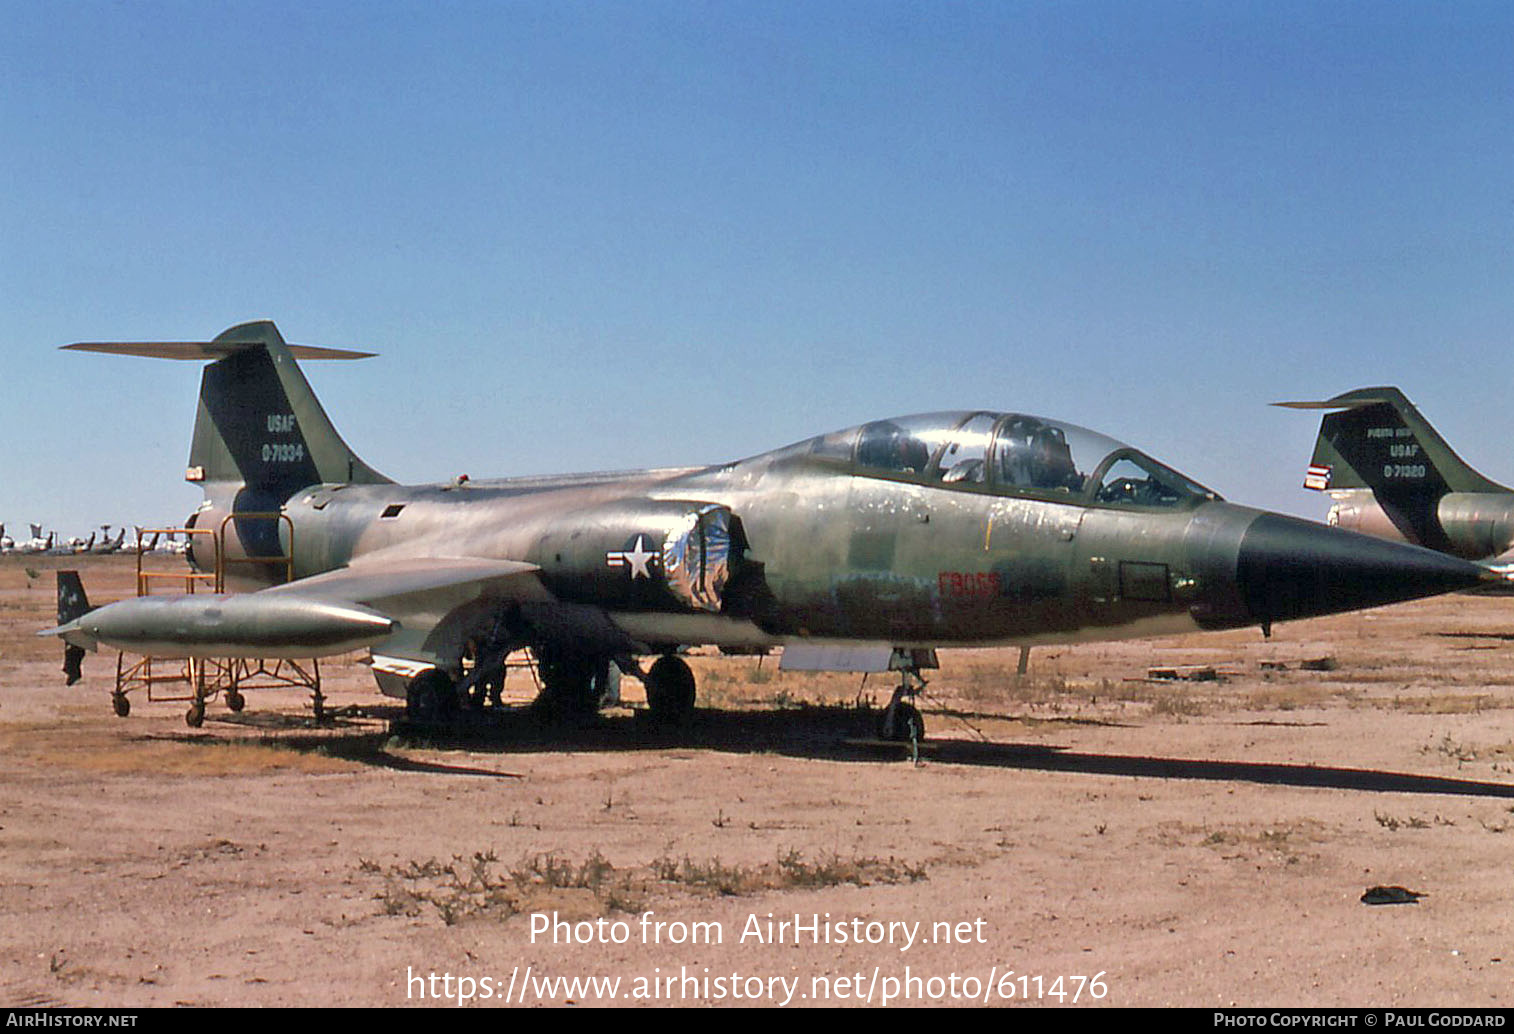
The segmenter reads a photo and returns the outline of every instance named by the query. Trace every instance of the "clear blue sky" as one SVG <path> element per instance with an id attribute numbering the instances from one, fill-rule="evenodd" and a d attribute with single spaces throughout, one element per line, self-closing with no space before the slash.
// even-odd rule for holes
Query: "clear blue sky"
<path id="1" fill-rule="evenodd" d="M 180 521 L 200 496 L 183 482 L 199 365 L 57 352 L 75 340 L 208 338 L 232 323 L 269 316 L 292 342 L 371 349 L 380 359 L 306 367 L 334 422 L 369 464 L 403 481 L 729 460 L 878 416 L 950 408 L 1011 408 L 1085 424 L 1144 448 L 1234 500 L 1320 518 L 1328 500 L 1299 488 L 1317 421 L 1264 403 L 1394 381 L 1486 475 L 1514 483 L 1511 347 L 1514 316 L 1514 6 L 1507 3 L 811 2 L 172 3 L 0 1 L 0 516 L 13 534 L 35 519 L 74 535 L 100 523 Z"/>

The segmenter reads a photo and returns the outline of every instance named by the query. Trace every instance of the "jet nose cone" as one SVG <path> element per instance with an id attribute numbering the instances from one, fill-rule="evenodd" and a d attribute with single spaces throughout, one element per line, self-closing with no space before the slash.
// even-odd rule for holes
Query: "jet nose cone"
<path id="1" fill-rule="evenodd" d="M 1331 614 L 1472 588 L 1486 580 L 1487 573 L 1479 566 L 1430 550 L 1375 538 L 1277 514 L 1263 513 L 1243 533 L 1237 558 L 1236 581 L 1245 607 L 1254 623 L 1280 621 Z"/>

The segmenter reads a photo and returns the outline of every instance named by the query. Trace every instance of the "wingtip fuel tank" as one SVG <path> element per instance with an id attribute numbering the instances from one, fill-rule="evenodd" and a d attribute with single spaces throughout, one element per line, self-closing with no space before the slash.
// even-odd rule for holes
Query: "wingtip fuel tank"
<path id="1" fill-rule="evenodd" d="M 97 645 L 161 657 L 268 657 L 305 658 L 329 656 L 373 645 L 394 632 L 397 622 L 359 604 L 277 595 L 261 599 L 239 594 L 200 594 L 179 596 L 141 596 L 102 606 L 38 635 L 58 635 L 72 646 L 90 649 Z"/>

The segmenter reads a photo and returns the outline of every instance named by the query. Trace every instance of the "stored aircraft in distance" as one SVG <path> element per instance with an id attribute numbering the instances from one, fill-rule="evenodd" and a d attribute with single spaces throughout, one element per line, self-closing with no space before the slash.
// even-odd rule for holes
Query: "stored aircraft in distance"
<path id="1" fill-rule="evenodd" d="M 1479 474 L 1450 447 L 1398 388 L 1385 386 L 1352 390 L 1323 401 L 1274 403 L 1287 408 L 1331 410 L 1323 417 L 1303 487 L 1328 492 L 1336 500 L 1327 519 L 1333 525 L 1393 540 L 1407 542 L 1480 563 L 1507 575 L 1514 571 L 1514 491 Z"/>
<path id="2" fill-rule="evenodd" d="M 30 528 L 32 532 L 31 538 L 15 544 L 13 551 L 22 554 L 40 554 L 47 553 L 53 549 L 56 538 L 56 532 L 48 532 L 44 537 L 41 525 L 31 523 Z"/>
<path id="3" fill-rule="evenodd" d="M 907 700 L 919 687 L 917 665 L 936 647 L 1031 644 L 1119 638 L 1258 625 L 1384 604 L 1474 586 L 1488 573 L 1457 558 L 1234 504 L 1138 450 L 1071 424 L 1015 413 L 973 410 L 873 421 L 731 463 L 672 469 L 400 486 L 351 452 L 313 394 L 295 359 L 367 355 L 287 344 L 270 321 L 234 326 L 211 342 L 79 343 L 69 349 L 206 361 L 186 477 L 206 494 L 190 525 L 224 534 L 192 542 L 190 564 L 208 571 L 216 558 L 252 592 L 130 598 L 80 614 L 60 612 L 58 634 L 76 651 L 98 646 L 164 657 L 316 657 L 368 647 L 379 686 L 421 716 L 449 714 L 482 685 L 503 679 L 503 657 L 523 645 L 535 651 L 544 686 L 539 703 L 562 713 L 586 713 L 597 707 L 611 663 L 643 680 L 653 715 L 681 718 L 693 707 L 696 685 L 678 649 L 702 643 L 734 650 L 783 646 L 785 667 L 867 670 L 881 657 L 905 658 L 903 682 L 884 714 L 885 734 L 919 735 L 919 716 Z"/>
<path id="4" fill-rule="evenodd" d="M 126 529 L 123 525 L 118 531 L 117 535 L 112 539 L 110 535 L 110 525 L 104 523 L 101 527 L 100 543 L 93 543 L 94 535 L 91 535 L 91 544 L 86 551 L 102 556 L 120 551 L 124 545 Z"/>

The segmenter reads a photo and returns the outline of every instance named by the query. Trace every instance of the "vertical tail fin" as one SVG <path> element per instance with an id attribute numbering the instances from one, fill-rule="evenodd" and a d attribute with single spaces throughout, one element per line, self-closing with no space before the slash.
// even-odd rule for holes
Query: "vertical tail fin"
<path id="1" fill-rule="evenodd" d="M 1304 486 L 1315 490 L 1337 492 L 1368 489 L 1385 515 L 1407 540 L 1442 550 L 1449 547 L 1437 516 L 1438 503 L 1449 493 L 1505 493 L 1509 490 L 1478 473 L 1453 450 L 1396 386 L 1357 389 L 1324 401 L 1275 403 L 1288 408 L 1332 410 L 1322 420 Z"/>
<path id="2" fill-rule="evenodd" d="M 316 398 L 295 359 L 348 359 L 368 357 L 369 353 L 287 344 L 272 321 L 249 322 L 230 328 L 209 342 L 87 342 L 63 346 L 69 349 L 182 360 L 213 360 L 204 371 L 186 479 L 197 483 L 241 485 L 260 498 L 286 497 L 299 489 L 315 483 L 386 483 L 390 480 L 369 467 L 343 441 Z"/>
<path id="3" fill-rule="evenodd" d="M 226 354 L 204 370 L 187 477 L 194 481 L 240 482 L 248 488 L 286 496 L 313 483 L 384 483 L 388 481 L 356 456 L 335 429 L 295 361 L 294 351 L 286 344 L 272 322 L 260 321 L 233 327 L 217 337 L 211 345 L 224 347 Z"/>
<path id="4" fill-rule="evenodd" d="M 1508 492 L 1504 487 L 1483 476 L 1461 459 L 1396 386 L 1357 389 L 1321 402 L 1284 402 L 1275 404 L 1290 408 L 1335 410 L 1323 417 L 1305 487 L 1326 490 L 1368 488 L 1381 495 L 1442 494 L 1449 492 Z"/>
<path id="5" fill-rule="evenodd" d="M 247 556 L 273 557 L 282 554 L 278 523 L 255 515 L 276 512 L 296 491 L 320 483 L 390 483 L 355 455 L 335 430 L 295 360 L 367 358 L 368 353 L 287 344 L 271 321 L 255 321 L 232 327 L 209 342 L 96 342 L 67 345 L 67 349 L 185 360 L 212 360 L 203 373 L 186 480 L 201 484 L 207 497 L 237 519 L 235 532 Z"/>

